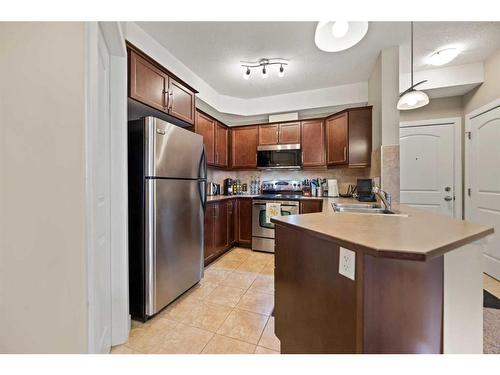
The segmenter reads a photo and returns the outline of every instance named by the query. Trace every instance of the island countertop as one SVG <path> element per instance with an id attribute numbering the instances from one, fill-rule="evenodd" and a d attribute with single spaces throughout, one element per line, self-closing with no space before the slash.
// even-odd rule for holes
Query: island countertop
<path id="1" fill-rule="evenodd" d="M 447 217 L 442 215 L 404 205 L 396 207 L 403 215 L 379 215 L 325 211 L 321 213 L 277 217 L 270 220 L 278 226 L 284 226 L 304 231 L 321 238 L 331 240 L 344 247 L 358 250 L 377 257 L 396 258 L 424 261 L 452 250 L 482 238 L 494 232 L 493 228 Z"/>

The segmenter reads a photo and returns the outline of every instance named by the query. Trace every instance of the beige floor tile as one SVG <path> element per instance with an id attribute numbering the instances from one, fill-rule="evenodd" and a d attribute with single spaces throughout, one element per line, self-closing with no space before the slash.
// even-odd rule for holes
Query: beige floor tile
<path id="1" fill-rule="evenodd" d="M 258 274 L 254 272 L 250 272 L 238 271 L 236 270 L 219 284 L 222 285 L 239 288 L 244 289 L 248 289 L 252 284 L 256 278 L 257 278 Z"/>
<path id="2" fill-rule="evenodd" d="M 111 352 L 111 354 L 141 354 L 141 353 L 131 348 L 126 345 L 120 345 L 112 347 Z"/>
<path id="3" fill-rule="evenodd" d="M 274 332 L 274 317 L 270 317 L 268 321 L 261 337 L 258 343 L 259 346 L 276 351 L 280 352 L 280 341 L 276 336 Z"/>
<path id="4" fill-rule="evenodd" d="M 253 260 L 264 261 L 262 262 L 268 263 L 270 260 L 274 258 L 274 254 L 272 253 L 262 252 L 256 251 L 252 251 L 248 259 Z"/>
<path id="5" fill-rule="evenodd" d="M 500 298 L 500 281 L 499 281 L 492 277 L 486 274 L 483 274 L 483 287 L 489 292 L 494 295 L 498 298 Z"/>
<path id="6" fill-rule="evenodd" d="M 259 292 L 271 294 L 274 294 L 274 276 L 270 275 L 260 274 L 258 276 L 252 284 L 249 289 L 249 290 Z"/>
<path id="7" fill-rule="evenodd" d="M 214 334 L 211 332 L 181 324 L 179 324 L 176 329 L 161 340 L 155 349 L 150 352 L 160 354 L 196 354 L 200 353 L 213 336 Z"/>
<path id="8" fill-rule="evenodd" d="M 165 334 L 171 331 L 177 327 L 178 322 L 166 318 L 161 316 L 156 316 L 144 324 L 145 329 L 144 334 L 147 334 L 151 332 Z"/>
<path id="9" fill-rule="evenodd" d="M 250 312 L 234 309 L 221 327 L 217 332 L 219 334 L 241 340 L 253 344 L 257 344 L 267 321 L 267 316 Z"/>
<path id="10" fill-rule="evenodd" d="M 236 288 L 220 285 L 205 299 L 205 301 L 230 307 L 235 307 L 245 292 L 245 290 L 240 288 Z"/>
<path id="11" fill-rule="evenodd" d="M 253 260 L 249 259 L 245 261 L 235 270 L 239 271 L 248 272 L 253 272 L 257 273 L 261 271 L 265 267 L 266 263 L 265 261 Z"/>
<path id="12" fill-rule="evenodd" d="M 202 353 L 207 354 L 250 354 L 254 353 L 256 346 L 251 344 L 216 334 L 205 347 Z"/>
<path id="13" fill-rule="evenodd" d="M 226 260 L 237 261 L 243 262 L 249 258 L 251 251 L 249 250 L 239 249 L 235 249 L 233 250 L 232 250 L 222 257 L 222 258 Z"/>
<path id="14" fill-rule="evenodd" d="M 129 347 L 141 353 L 151 353 L 155 351 L 161 344 L 164 338 L 169 335 L 173 331 L 168 331 L 144 330 L 142 334 L 134 336 L 130 336 L 126 344 Z"/>
<path id="15" fill-rule="evenodd" d="M 189 296 L 193 298 L 201 299 L 202 300 L 206 298 L 217 286 L 219 284 L 208 282 L 204 282 L 198 284 L 189 291 Z"/>
<path id="16" fill-rule="evenodd" d="M 183 297 L 169 306 L 160 313 L 159 316 L 162 317 L 179 322 L 183 320 L 187 313 L 194 309 L 197 305 L 201 303 L 200 299 L 188 295 Z"/>
<path id="17" fill-rule="evenodd" d="M 253 353 L 258 354 L 280 354 L 280 352 L 279 352 L 265 348 L 266 347 L 256 346 L 255 352 Z"/>
<path id="18" fill-rule="evenodd" d="M 244 310 L 265 315 L 270 315 L 273 309 L 274 305 L 274 295 L 265 293 L 250 291 L 249 289 L 242 297 L 238 303 L 236 307 L 241 310 Z"/>
<path id="19" fill-rule="evenodd" d="M 232 259 L 230 258 L 225 256 L 211 264 L 210 267 L 223 269 L 232 271 L 236 269 L 242 264 L 244 260 L 236 259 Z"/>
<path id="20" fill-rule="evenodd" d="M 187 313 L 181 323 L 213 332 L 217 331 L 233 309 L 231 307 L 203 302 L 202 302 Z"/>
<path id="21" fill-rule="evenodd" d="M 261 274 L 267 275 L 270 276 L 274 276 L 274 266 L 270 264 L 266 264 L 259 272 Z"/>
<path id="22" fill-rule="evenodd" d="M 207 282 L 214 283 L 218 284 L 219 283 L 227 277 L 233 271 L 227 269 L 219 268 L 210 266 L 206 268 L 204 273 L 203 282 Z"/>

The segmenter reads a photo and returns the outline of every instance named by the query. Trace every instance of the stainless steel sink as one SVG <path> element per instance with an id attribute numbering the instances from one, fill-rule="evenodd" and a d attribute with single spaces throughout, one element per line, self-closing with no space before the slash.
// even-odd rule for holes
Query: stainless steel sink
<path id="1" fill-rule="evenodd" d="M 350 204 L 332 203 L 333 210 L 336 212 L 354 213 L 373 214 L 380 214 L 385 215 L 398 214 L 394 211 L 386 209 L 381 206 L 377 204 L 368 204 L 364 203 L 356 204 Z"/>

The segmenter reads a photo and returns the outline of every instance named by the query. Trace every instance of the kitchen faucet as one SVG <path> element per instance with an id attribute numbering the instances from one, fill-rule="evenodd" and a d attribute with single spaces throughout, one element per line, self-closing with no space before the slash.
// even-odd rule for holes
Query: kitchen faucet
<path id="1" fill-rule="evenodd" d="M 390 194 L 383 190 L 378 187 L 374 186 L 376 187 L 373 187 L 372 192 L 376 195 L 377 195 L 384 205 L 385 209 L 390 211 L 391 209 L 392 198 Z"/>

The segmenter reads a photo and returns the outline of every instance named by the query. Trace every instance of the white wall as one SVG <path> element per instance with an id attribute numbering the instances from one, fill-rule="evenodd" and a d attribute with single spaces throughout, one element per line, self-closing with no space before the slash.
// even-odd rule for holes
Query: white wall
<path id="1" fill-rule="evenodd" d="M 411 110 L 400 111 L 400 122 L 411 121 L 429 120 L 433 119 L 446 118 L 462 117 L 463 115 L 462 96 L 453 96 L 455 97 L 439 98 L 431 98 L 429 104 L 423 107 Z"/>
<path id="2" fill-rule="evenodd" d="M 87 295 L 85 233 L 85 144 L 84 23 L 0 23 L 0 125 L 0 347 L 0 352 L 21 353 L 52 353 L 87 352 Z"/>
<path id="3" fill-rule="evenodd" d="M 484 61 L 484 82 L 477 88 L 472 90 L 471 92 L 464 96 L 463 102 L 464 114 L 470 113 L 470 112 L 499 98 L 500 98 L 500 49 Z"/>

